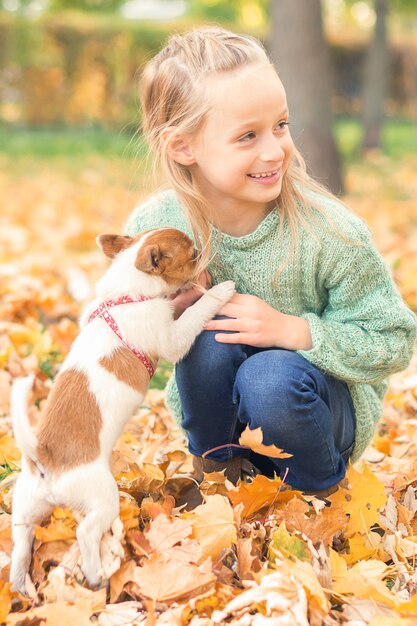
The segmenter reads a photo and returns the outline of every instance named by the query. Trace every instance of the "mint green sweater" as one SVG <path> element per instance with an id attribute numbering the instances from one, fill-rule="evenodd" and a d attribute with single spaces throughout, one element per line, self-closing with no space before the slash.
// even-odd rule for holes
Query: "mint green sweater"
<path id="1" fill-rule="evenodd" d="M 271 211 L 251 234 L 239 237 L 223 234 L 215 259 L 209 268 L 214 284 L 230 278 L 234 280 L 239 293 L 256 295 L 281 312 L 301 317 L 307 320 L 310 326 L 313 348 L 299 353 L 322 371 L 348 383 L 356 414 L 356 436 L 353 460 L 358 459 L 371 439 L 375 425 L 382 412 L 382 401 L 387 388 L 387 376 L 407 367 L 411 357 L 416 334 L 416 317 L 404 304 L 381 257 L 372 244 L 368 228 L 361 220 L 340 203 L 326 197 L 312 194 L 336 226 L 339 234 L 319 212 L 315 210 L 312 230 L 300 229 L 294 256 L 275 283 L 271 280 L 286 258 L 290 239 L 288 224 L 279 230 L 280 215 Z M 168 226 L 177 228 L 191 234 L 190 227 L 174 192 L 167 191 L 156 195 L 134 210 L 127 223 L 126 232 L 131 235 L 153 228 Z M 177 388 L 173 376 L 167 388 L 167 404 L 176 417 L 180 420 L 181 407 Z"/>

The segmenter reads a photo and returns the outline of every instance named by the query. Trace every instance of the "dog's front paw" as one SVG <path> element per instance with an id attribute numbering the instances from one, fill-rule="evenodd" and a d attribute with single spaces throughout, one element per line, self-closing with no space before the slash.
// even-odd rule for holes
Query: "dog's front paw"
<path id="1" fill-rule="evenodd" d="M 221 306 L 227 303 L 234 294 L 235 292 L 235 284 L 232 280 L 228 280 L 218 284 L 212 287 L 207 293 L 211 295 L 218 299 Z"/>

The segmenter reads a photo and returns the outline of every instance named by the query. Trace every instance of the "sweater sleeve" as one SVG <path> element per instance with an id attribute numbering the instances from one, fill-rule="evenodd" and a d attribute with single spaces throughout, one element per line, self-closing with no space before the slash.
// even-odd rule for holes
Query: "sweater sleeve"
<path id="1" fill-rule="evenodd" d="M 347 263 L 345 247 L 345 255 L 333 254 L 333 271 L 336 264 L 336 271 L 330 272 L 325 285 L 328 295 L 326 306 L 320 315 L 308 312 L 301 316 L 309 322 L 313 346 L 309 351 L 299 351 L 305 358 L 325 372 L 349 383 L 360 383 L 375 384 L 392 374 L 405 368 L 411 359 L 416 333 L 416 317 L 404 304 L 394 284 L 382 258 L 366 236 L 367 242 L 354 248 L 351 260 Z M 335 262 L 335 256 L 339 257 Z"/>

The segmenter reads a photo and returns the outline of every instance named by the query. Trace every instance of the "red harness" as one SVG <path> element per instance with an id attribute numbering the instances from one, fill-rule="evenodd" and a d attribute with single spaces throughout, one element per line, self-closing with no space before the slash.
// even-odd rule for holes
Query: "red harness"
<path id="1" fill-rule="evenodd" d="M 110 313 L 109 308 L 123 304 L 142 302 L 149 300 L 150 298 L 144 296 L 140 296 L 136 299 L 133 299 L 129 296 L 122 296 L 116 300 L 109 300 L 102 302 L 98 308 L 89 316 L 88 323 L 95 319 L 97 316 L 103 318 L 111 329 L 125 346 L 143 363 L 149 374 L 151 379 L 155 370 L 149 358 L 144 353 L 128 343 L 123 337 L 116 321 Z"/>

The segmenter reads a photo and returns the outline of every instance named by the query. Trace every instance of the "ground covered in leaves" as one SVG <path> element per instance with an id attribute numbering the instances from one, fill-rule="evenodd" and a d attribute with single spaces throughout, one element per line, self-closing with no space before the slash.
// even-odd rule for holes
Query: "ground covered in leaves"
<path id="1" fill-rule="evenodd" d="M 349 624 L 353 626 L 405 626 L 417 623 L 417 497 L 417 356 L 406 371 L 392 378 L 382 420 L 364 461 L 349 469 L 345 485 L 330 498 L 329 505 L 290 489 L 279 481 L 258 476 L 253 483 L 233 488 L 220 474 L 208 475 L 202 486 L 206 502 L 189 513 L 177 511 L 173 496 L 191 465 L 183 437 L 164 407 L 162 390 L 150 390 L 146 404 L 129 423 L 113 454 L 113 471 L 120 489 L 122 527 L 103 543 L 104 562 L 110 577 L 109 588 L 91 592 L 80 575 L 74 520 L 69 510 L 56 509 L 49 520 L 37 527 L 31 573 L 34 585 L 31 600 L 12 592 L 8 580 L 11 546 L 10 528 L 11 498 L 20 460 L 11 432 L 8 402 L 13 378 L 32 371 L 36 374 L 35 395 L 31 408 L 34 418 L 41 408 L 58 368 L 77 332 L 77 317 L 106 263 L 94 246 L 96 234 L 121 231 L 131 207 L 149 190 L 140 187 L 141 173 L 134 163 L 88 158 L 78 164 L 66 159 L 43 160 L 0 158 L 0 540 L 0 622 L 36 626 L 40 624 L 79 625 L 158 624 L 202 626 L 229 624 L 236 626 L 293 626 Z M 348 169 L 346 202 L 367 220 L 408 304 L 417 311 L 417 157 L 397 164 L 380 155 L 373 155 Z M 117 557 L 119 542 L 123 545 L 122 557 Z"/>

